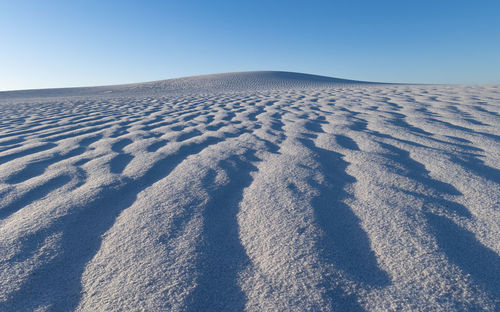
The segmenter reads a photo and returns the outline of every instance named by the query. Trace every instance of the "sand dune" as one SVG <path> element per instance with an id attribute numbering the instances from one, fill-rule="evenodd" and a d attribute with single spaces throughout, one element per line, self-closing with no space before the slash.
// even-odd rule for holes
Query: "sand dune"
<path id="1" fill-rule="evenodd" d="M 262 90 L 279 90 L 295 88 L 322 87 L 329 87 L 333 84 L 337 85 L 368 84 L 375 84 L 371 82 L 357 81 L 314 75 L 290 72 L 265 71 L 227 73 L 185 77 L 151 82 L 99 87 L 68 88 L 14 91 L 0 92 L 0 99 L 19 98 L 75 96 L 96 96 L 105 97 L 110 96 L 115 97 L 119 95 L 132 97 L 143 96 L 173 95 L 198 94 L 210 94 L 217 92 L 253 91 Z"/>
<path id="2" fill-rule="evenodd" d="M 286 72 L 245 72 L 202 76 L 118 86 L 0 92 L 0 311 L 436 311 L 500 311 L 500 86 L 458 86 L 377 84 Z"/>

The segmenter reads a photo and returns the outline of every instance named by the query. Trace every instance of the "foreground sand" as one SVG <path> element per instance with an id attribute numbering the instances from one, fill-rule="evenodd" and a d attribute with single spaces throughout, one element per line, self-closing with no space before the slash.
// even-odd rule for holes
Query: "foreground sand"
<path id="1" fill-rule="evenodd" d="M 187 83 L 172 82 L 93 89 L 0 93 L 0 311 L 387 311 L 500 311 L 500 86 L 426 86 L 359 84 L 283 73 L 247 73 L 187 79 Z"/>

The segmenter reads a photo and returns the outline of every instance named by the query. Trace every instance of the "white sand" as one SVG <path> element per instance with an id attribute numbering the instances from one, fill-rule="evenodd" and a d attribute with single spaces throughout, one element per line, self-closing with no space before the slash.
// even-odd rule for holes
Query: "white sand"
<path id="1" fill-rule="evenodd" d="M 194 77 L 123 86 L 0 92 L 0 311 L 468 311 L 500 311 L 500 86 L 442 86 L 365 84 L 316 76 L 279 72 L 246 72 Z"/>

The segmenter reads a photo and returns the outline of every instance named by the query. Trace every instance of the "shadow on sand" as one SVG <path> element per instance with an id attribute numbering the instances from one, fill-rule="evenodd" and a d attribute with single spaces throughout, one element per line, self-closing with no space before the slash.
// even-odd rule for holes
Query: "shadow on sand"
<path id="1" fill-rule="evenodd" d="M 238 275 L 250 261 L 240 241 L 237 218 L 240 203 L 243 197 L 243 190 L 250 185 L 253 180 L 250 172 L 258 170 L 251 162 L 260 161 L 254 155 L 255 151 L 249 151 L 242 157 L 236 155 L 220 162 L 219 165 L 227 175 L 228 183 L 219 187 L 215 186 L 214 182 L 217 172 L 213 171 L 204 179 L 203 183 L 206 189 L 210 190 L 211 199 L 205 208 L 204 215 L 204 226 L 201 243 L 198 251 L 200 255 L 197 286 L 188 299 L 188 311 L 244 311 L 246 300 L 245 294 L 241 289 L 238 283 Z"/>
<path id="2" fill-rule="evenodd" d="M 320 191 L 320 195 L 313 200 L 313 206 L 316 219 L 325 236 L 318 244 L 323 253 L 324 261 L 333 265 L 346 273 L 348 277 L 357 282 L 376 287 L 388 286 L 391 282 L 387 273 L 378 267 L 376 257 L 371 248 L 369 239 L 365 231 L 361 228 L 359 219 L 343 201 L 348 195 L 344 190 L 345 186 L 356 181 L 353 177 L 348 175 L 345 171 L 348 163 L 342 159 L 341 154 L 318 147 L 309 139 L 300 139 L 300 141 L 314 153 L 321 167 L 321 171 L 325 176 L 325 182 L 321 184 L 311 180 L 310 184 Z M 354 296 L 348 296 L 337 289 L 333 289 L 330 294 L 335 308 L 347 311 L 362 311 Z"/>

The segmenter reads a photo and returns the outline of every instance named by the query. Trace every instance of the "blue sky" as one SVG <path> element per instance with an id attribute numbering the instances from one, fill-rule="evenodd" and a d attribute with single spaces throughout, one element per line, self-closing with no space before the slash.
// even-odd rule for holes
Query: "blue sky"
<path id="1" fill-rule="evenodd" d="M 456 83 L 500 83 L 500 1 L 224 1 L 49 1 L 0 0 L 0 90 L 100 85 L 139 82 L 193 75 L 246 70 L 283 70 L 318 74 L 342 78 L 390 82 Z"/>

